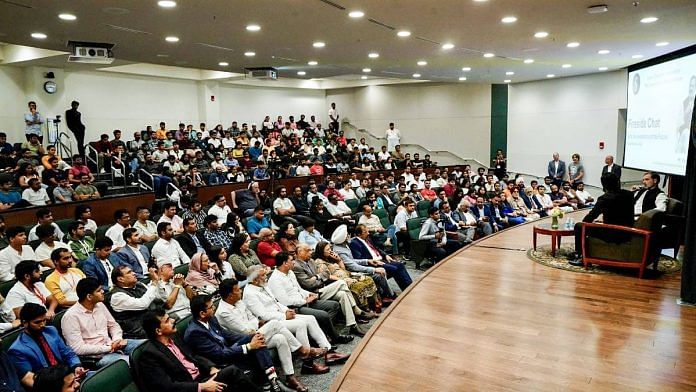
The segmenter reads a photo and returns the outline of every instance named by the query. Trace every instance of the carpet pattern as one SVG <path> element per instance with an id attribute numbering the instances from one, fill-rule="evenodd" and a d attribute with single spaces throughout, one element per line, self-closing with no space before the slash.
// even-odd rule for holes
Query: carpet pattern
<path id="1" fill-rule="evenodd" d="M 533 248 L 527 249 L 527 256 L 532 260 L 542 265 L 554 268 L 575 272 L 597 274 L 611 274 L 633 276 L 637 273 L 635 269 L 593 265 L 587 270 L 581 266 L 573 266 L 568 263 L 574 252 L 574 247 L 570 246 L 562 246 L 557 251 L 556 257 L 551 256 L 550 244 L 546 246 L 538 246 L 536 252 Z M 658 264 L 658 273 L 652 273 L 651 267 L 646 269 L 647 278 L 653 276 L 658 277 L 667 274 L 675 273 L 680 271 L 682 265 L 680 261 L 674 258 L 665 255 L 661 255 Z"/>

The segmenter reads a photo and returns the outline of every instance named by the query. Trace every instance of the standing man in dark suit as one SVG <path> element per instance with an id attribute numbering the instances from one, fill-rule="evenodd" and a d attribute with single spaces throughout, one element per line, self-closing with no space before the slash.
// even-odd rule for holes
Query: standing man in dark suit
<path id="1" fill-rule="evenodd" d="M 565 177 L 566 173 L 566 166 L 565 162 L 560 160 L 560 156 L 558 152 L 553 153 L 553 158 L 548 164 L 547 172 L 549 176 L 553 178 L 553 182 L 560 187 Z"/>
<path id="2" fill-rule="evenodd" d="M 596 204 L 583 220 L 583 222 L 590 223 L 602 215 L 603 219 L 603 223 L 628 227 L 632 227 L 634 222 L 633 215 L 633 195 L 630 191 L 621 189 L 618 177 L 611 173 L 607 173 L 602 176 L 601 181 L 603 188 L 606 190 L 604 194 L 598 198 Z M 569 264 L 576 266 L 582 266 L 582 223 L 576 223 L 574 228 L 575 240 L 575 250 L 576 256 L 574 260 L 569 261 Z M 607 241 L 619 243 L 630 239 L 623 233 L 607 230 L 603 239 Z"/>
<path id="3" fill-rule="evenodd" d="M 176 329 L 174 321 L 162 308 L 145 313 L 143 320 L 143 326 L 149 339 L 137 361 L 131 365 L 147 392 L 221 392 L 244 391 L 261 391 L 240 369 L 233 366 L 228 366 L 221 369 L 216 368 L 212 362 L 202 357 L 194 356 L 188 348 L 175 339 Z"/>
<path id="4" fill-rule="evenodd" d="M 607 155 L 605 158 L 605 166 L 603 167 L 602 174 L 603 175 L 606 173 L 611 173 L 615 175 L 620 181 L 621 177 L 621 171 L 622 169 L 620 165 L 614 163 L 614 157 L 611 155 Z"/>
<path id="5" fill-rule="evenodd" d="M 85 157 L 85 145 L 84 141 L 85 137 L 85 126 L 81 120 L 81 114 L 78 110 L 79 102 L 75 101 L 71 101 L 71 109 L 66 110 L 65 114 L 66 122 L 67 126 L 70 130 L 75 136 L 77 144 L 78 150 L 80 156 Z"/>

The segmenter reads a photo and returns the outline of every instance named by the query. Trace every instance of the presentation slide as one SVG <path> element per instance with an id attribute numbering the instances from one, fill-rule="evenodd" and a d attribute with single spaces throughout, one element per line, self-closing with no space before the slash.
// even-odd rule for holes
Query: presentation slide
<path id="1" fill-rule="evenodd" d="M 688 56 L 629 72 L 627 118 L 624 163 L 627 167 L 677 175 L 684 175 L 690 138 L 690 127 L 696 93 L 696 53 Z"/>

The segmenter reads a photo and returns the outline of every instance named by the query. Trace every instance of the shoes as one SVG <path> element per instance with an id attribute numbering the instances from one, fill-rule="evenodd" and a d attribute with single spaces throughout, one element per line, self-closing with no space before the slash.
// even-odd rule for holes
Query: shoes
<path id="1" fill-rule="evenodd" d="M 307 361 L 322 357 L 323 356 L 327 353 L 327 349 L 315 348 L 310 348 L 308 352 L 304 355 L 299 355 L 300 359 Z"/>
<path id="2" fill-rule="evenodd" d="M 351 342 L 354 338 L 353 336 L 347 335 L 338 335 L 333 339 L 335 344 L 345 344 Z"/>
<path id="3" fill-rule="evenodd" d="M 345 363 L 350 356 L 350 354 L 347 354 L 335 352 L 336 353 L 330 353 L 326 355 L 326 357 L 325 361 L 328 366 L 338 364 Z"/>
<path id="4" fill-rule="evenodd" d="M 330 370 L 327 365 L 323 365 L 319 363 L 313 362 L 304 362 L 301 369 L 301 374 L 324 374 L 329 372 Z M 331 354 L 326 354 L 329 355 Z"/>
<path id="5" fill-rule="evenodd" d="M 386 298 L 382 298 L 382 307 L 385 308 L 389 306 L 394 300 L 394 299 L 384 297 Z"/>
<path id="6" fill-rule="evenodd" d="M 280 383 L 277 378 L 273 378 L 270 382 L 265 385 L 264 385 L 263 389 L 264 391 L 277 392 L 285 392 L 283 388 L 281 387 Z"/>
<path id="7" fill-rule="evenodd" d="M 370 322 L 368 319 L 364 319 L 356 316 L 356 322 L 359 324 L 366 324 Z"/>
<path id="8" fill-rule="evenodd" d="M 290 375 L 286 377 L 286 385 L 288 388 L 297 392 L 307 392 L 310 390 L 294 375 Z"/>
<path id="9" fill-rule="evenodd" d="M 384 243 L 384 247 L 390 247 L 392 246 L 391 239 L 392 238 L 388 238 Z"/>
<path id="10" fill-rule="evenodd" d="M 568 261 L 568 265 L 569 264 L 573 266 L 581 267 L 585 265 L 584 264 L 582 258 L 576 258 L 576 259 Z"/>
<path id="11" fill-rule="evenodd" d="M 369 320 L 373 319 L 378 317 L 377 314 L 371 311 L 368 312 L 364 311 L 359 315 L 357 317 L 358 319 Z"/>
<path id="12" fill-rule="evenodd" d="M 363 337 L 367 331 L 367 328 L 364 327 L 360 325 L 356 324 L 356 325 L 351 326 L 349 332 L 353 335 L 361 337 Z"/>

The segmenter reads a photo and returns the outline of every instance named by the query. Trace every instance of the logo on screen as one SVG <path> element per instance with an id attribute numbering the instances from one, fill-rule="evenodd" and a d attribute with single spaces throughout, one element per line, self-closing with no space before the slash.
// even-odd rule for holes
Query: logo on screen
<path id="1" fill-rule="evenodd" d="M 636 95 L 637 95 L 640 90 L 641 85 L 640 76 L 640 75 L 636 73 L 633 78 L 632 89 L 633 94 Z"/>

